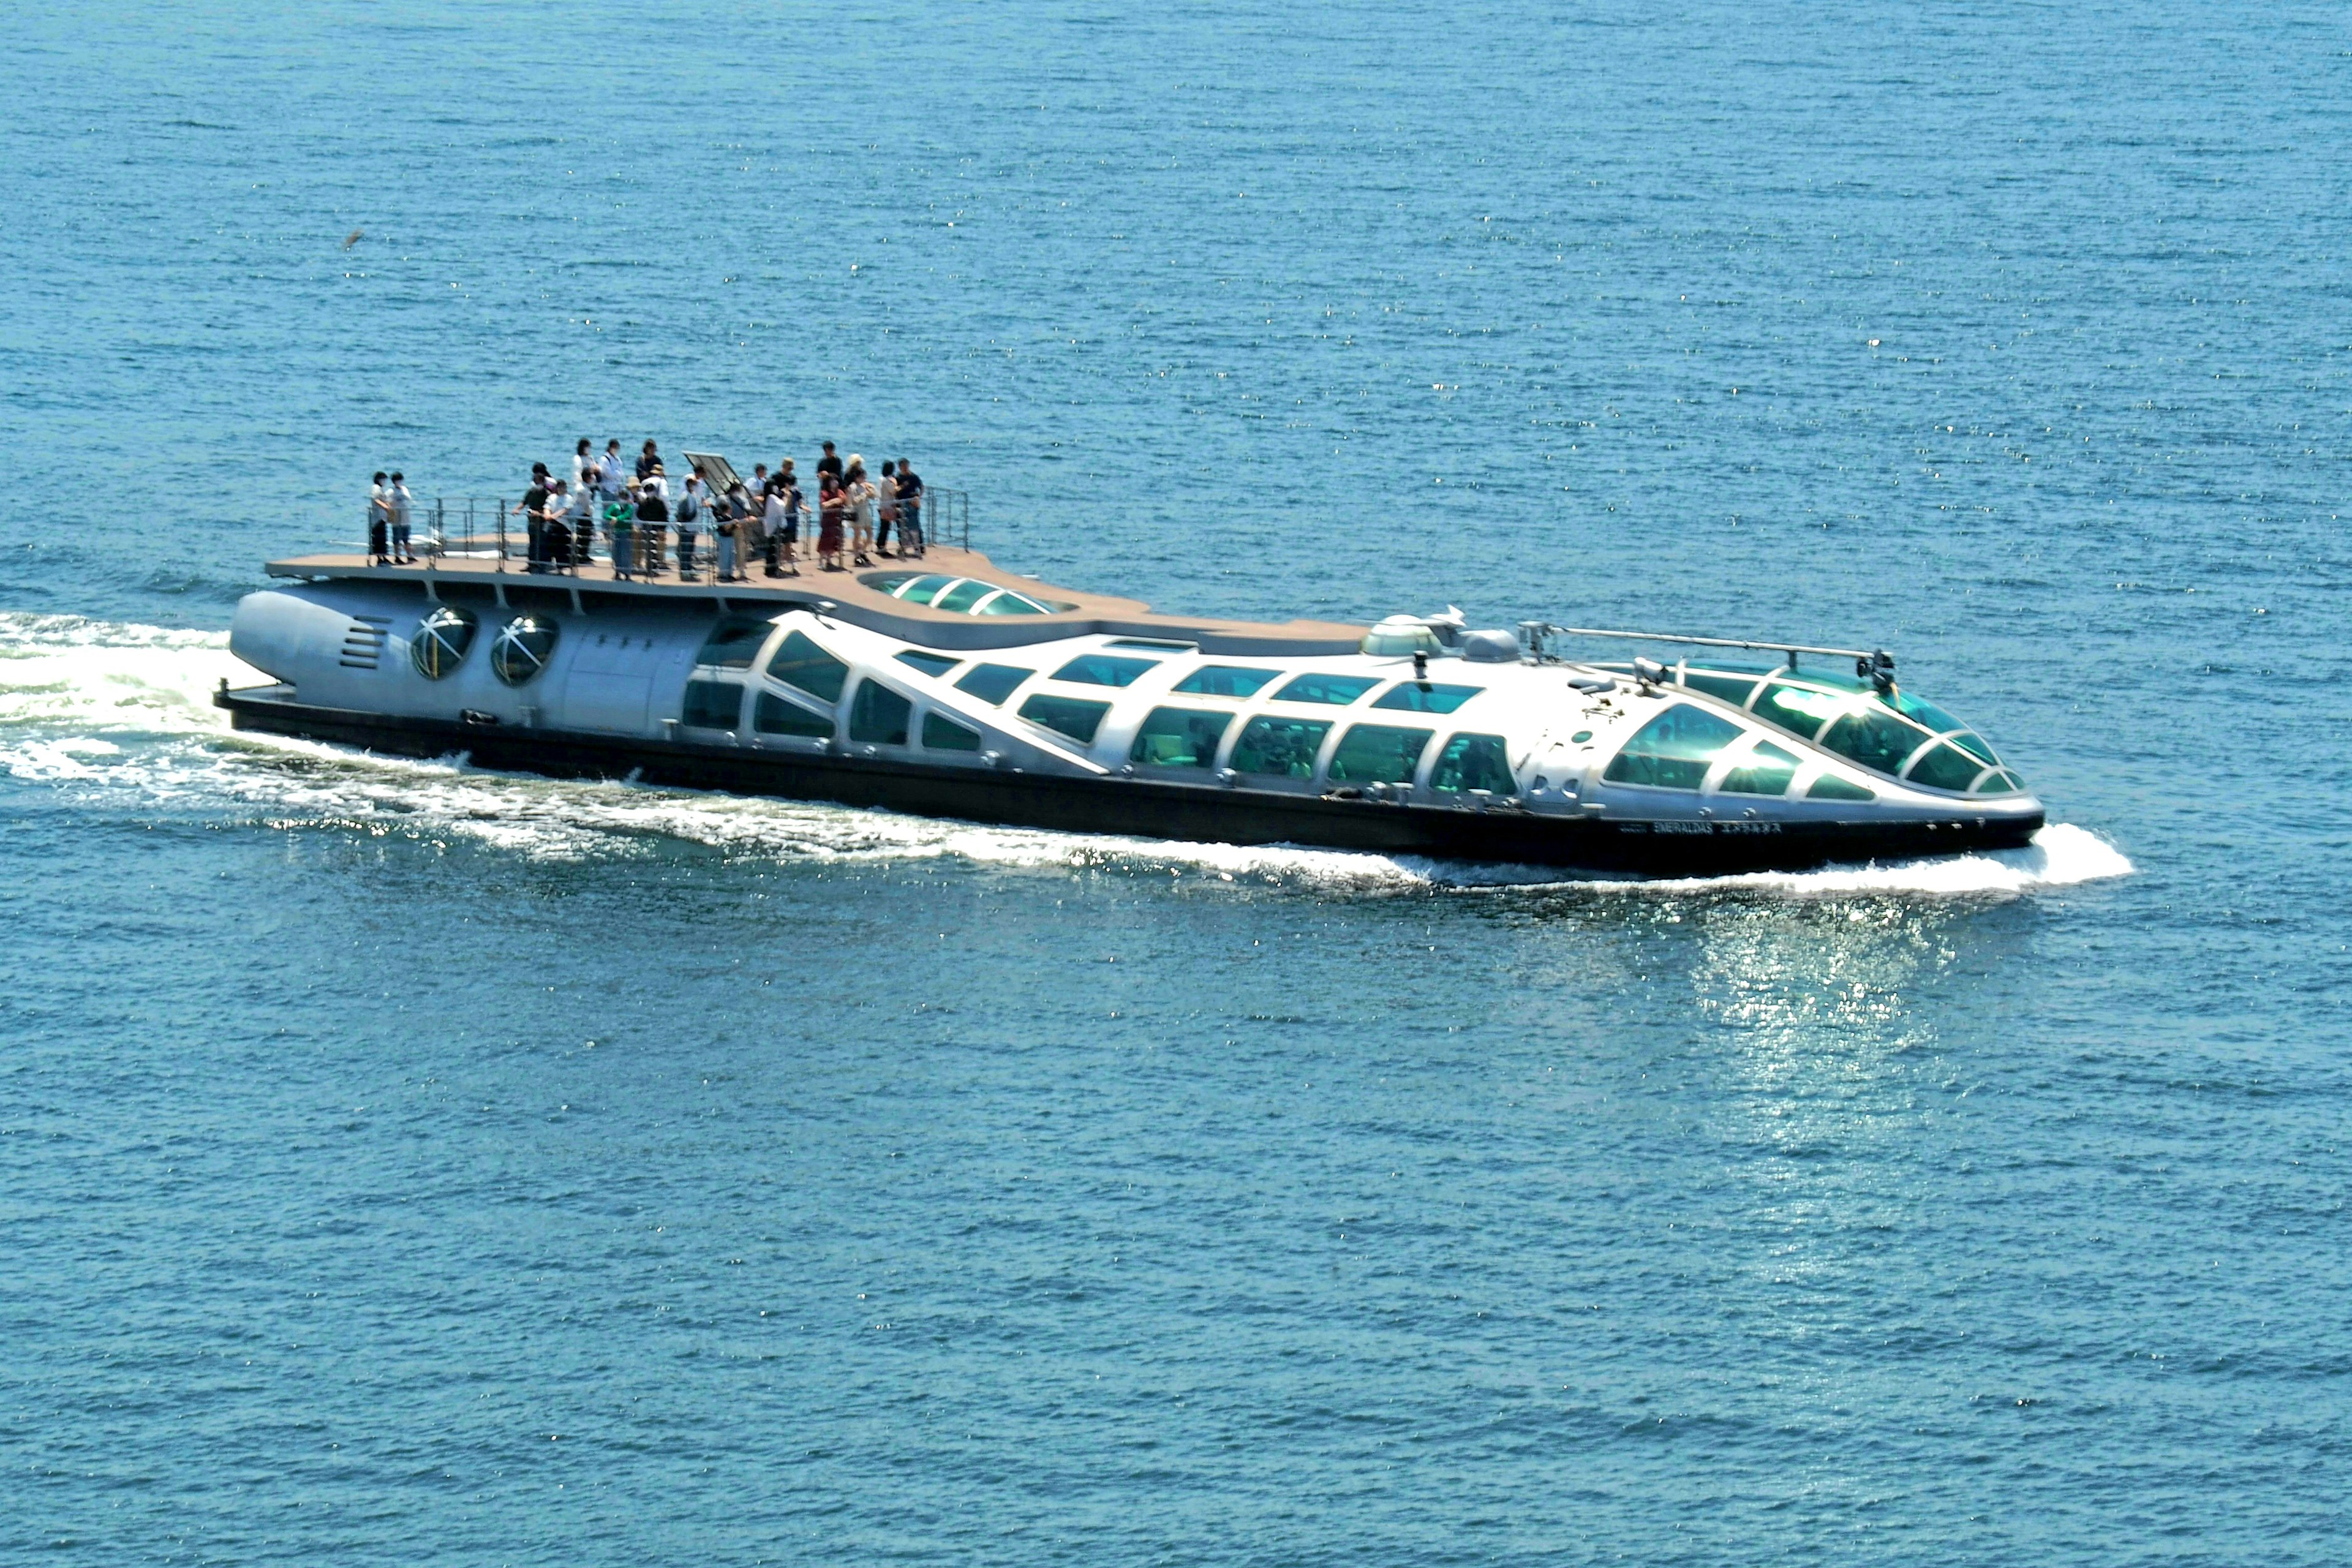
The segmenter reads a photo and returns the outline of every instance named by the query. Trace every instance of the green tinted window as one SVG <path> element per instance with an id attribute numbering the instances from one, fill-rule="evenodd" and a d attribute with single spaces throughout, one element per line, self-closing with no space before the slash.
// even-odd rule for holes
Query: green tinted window
<path id="1" fill-rule="evenodd" d="M 1227 712 L 1172 708 L 1153 709 L 1139 730 L 1130 749 L 1130 761 L 1141 765 L 1204 768 L 1213 765 L 1217 747 L 1233 716 Z"/>
<path id="2" fill-rule="evenodd" d="M 1929 738 L 1922 731 L 1880 706 L 1871 705 L 1849 712 L 1822 732 L 1817 743 L 1874 771 L 1891 775 L 1899 773 L 1904 762 Z"/>
<path id="3" fill-rule="evenodd" d="M 1465 733 L 1454 736 L 1444 748 L 1432 770 L 1431 787 L 1437 791 L 1456 792 L 1481 790 L 1497 794 L 1513 794 L 1517 785 L 1508 763 L 1506 742 L 1502 736 Z"/>
<path id="4" fill-rule="evenodd" d="M 1007 589 L 983 603 L 974 613 L 983 616 L 1035 616 L 1048 613 L 1043 605 Z"/>
<path id="5" fill-rule="evenodd" d="M 898 745 L 907 745 L 913 707 L 909 700 L 878 682 L 869 679 L 861 682 L 851 705 L 847 734 L 850 742 Z"/>
<path id="6" fill-rule="evenodd" d="M 1090 743 L 1109 707 L 1108 703 L 1040 694 L 1029 698 L 1019 710 L 1021 716 L 1045 728 L 1054 730 L 1083 743 Z"/>
<path id="7" fill-rule="evenodd" d="M 731 731 L 737 729 L 744 687 L 739 683 L 707 680 L 691 680 L 686 687 L 681 722 L 687 726 Z"/>
<path id="8" fill-rule="evenodd" d="M 1975 733 L 1963 732 L 1948 736 L 1949 742 L 1979 758 L 1986 765 L 1999 765 L 1999 760 L 1988 743 Z"/>
<path id="9" fill-rule="evenodd" d="M 1607 767 L 1602 777 L 1610 782 L 1685 790 L 1697 790 L 1717 754 L 1745 734 L 1739 726 L 1697 707 L 1677 703 L 1654 718 L 1633 735 Z"/>
<path id="10" fill-rule="evenodd" d="M 904 602 L 927 606 L 938 593 L 955 579 L 942 574 L 931 574 L 914 578 L 894 592 L 896 597 Z"/>
<path id="11" fill-rule="evenodd" d="M 940 677 L 957 667 L 961 661 L 955 658 L 922 651 L 908 650 L 900 652 L 895 657 L 900 661 L 934 678 Z"/>
<path id="12" fill-rule="evenodd" d="M 1833 774 L 1825 773 L 1815 779 L 1806 794 L 1811 798 L 1854 801 L 1867 801 L 1876 799 L 1874 792 Z"/>
<path id="13" fill-rule="evenodd" d="M 1727 772 L 1720 787 L 1723 792 L 1767 795 L 1784 795 L 1800 763 L 1797 756 L 1769 742 L 1759 740 L 1753 747 L 1748 759 Z"/>
<path id="14" fill-rule="evenodd" d="M 999 706 L 1034 672 L 1027 668 L 992 664 L 981 664 L 956 683 L 956 689 L 992 704 Z"/>
<path id="15" fill-rule="evenodd" d="M 937 712 L 926 712 L 921 728 L 922 745 L 927 749 L 946 751 L 978 752 L 981 748 L 981 737 L 978 732 Z"/>
<path id="16" fill-rule="evenodd" d="M 1316 758 L 1331 727 L 1330 721 L 1265 716 L 1252 720 L 1235 742 L 1229 764 L 1240 773 L 1307 779 L 1313 774 Z"/>
<path id="17" fill-rule="evenodd" d="M 1347 731 L 1335 751 L 1328 775 L 1333 783 L 1399 783 L 1411 781 L 1425 747 L 1433 734 L 1433 731 L 1360 724 Z"/>
<path id="18" fill-rule="evenodd" d="M 1908 777 L 1909 782 L 1932 788 L 1961 792 L 1967 791 L 1984 770 L 1985 763 L 1948 743 L 1937 743 L 1927 750 L 1913 763 Z"/>
<path id="19" fill-rule="evenodd" d="M 1202 667 L 1172 689 L 1177 693 L 1244 699 L 1251 697 L 1281 672 L 1271 669 L 1213 665 Z"/>
<path id="20" fill-rule="evenodd" d="M 1340 675 L 1309 674 L 1296 678 L 1276 694 L 1276 700 L 1297 702 L 1343 705 L 1351 703 L 1377 683 L 1377 679 Z"/>
<path id="21" fill-rule="evenodd" d="M 1755 701 L 1753 712 L 1809 740 L 1818 734 L 1823 724 L 1848 710 L 1851 700 L 1835 694 L 1780 681 L 1770 681 Z"/>
<path id="22" fill-rule="evenodd" d="M 1880 699 L 1904 716 L 1913 720 L 1932 732 L 1941 733 L 1965 728 L 1959 721 L 1933 704 L 1911 696 L 1898 689 L 1892 696 Z"/>
<path id="23" fill-rule="evenodd" d="M 791 632 L 765 668 L 767 676 L 797 688 L 829 703 L 839 701 L 849 668 L 844 662 L 831 656 L 801 632 Z"/>
<path id="24" fill-rule="evenodd" d="M 770 632 L 772 622 L 740 617 L 723 617 L 708 636 L 698 656 L 697 663 L 731 668 L 748 668 Z"/>
<path id="25" fill-rule="evenodd" d="M 1101 654 L 1088 654 L 1074 658 L 1055 672 L 1053 679 L 1067 682 L 1124 688 L 1157 666 L 1158 661 Z"/>
<path id="26" fill-rule="evenodd" d="M 762 733 L 810 738 L 830 738 L 834 732 L 834 721 L 828 716 L 816 713 L 784 697 L 770 692 L 761 692 L 755 704 L 754 727 Z"/>
<path id="27" fill-rule="evenodd" d="M 1983 795 L 2020 793 L 2025 789 L 2021 780 L 2014 774 L 2003 769 L 1990 773 L 1973 793 Z"/>
<path id="28" fill-rule="evenodd" d="M 1759 683 L 1760 678 L 1754 674 L 1733 674 L 1691 669 L 1685 671 L 1682 683 L 1686 687 L 1720 699 L 1735 706 L 1743 706 Z"/>
<path id="29" fill-rule="evenodd" d="M 982 598 L 996 590 L 996 584 L 972 580 L 965 580 L 956 584 L 932 602 L 931 607 L 944 612 L 967 613 Z"/>
<path id="30" fill-rule="evenodd" d="M 1434 684 L 1423 681 L 1401 682 L 1381 696 L 1372 705 L 1376 709 L 1401 710 L 1444 714 L 1454 712 L 1483 689 L 1456 685 Z"/>

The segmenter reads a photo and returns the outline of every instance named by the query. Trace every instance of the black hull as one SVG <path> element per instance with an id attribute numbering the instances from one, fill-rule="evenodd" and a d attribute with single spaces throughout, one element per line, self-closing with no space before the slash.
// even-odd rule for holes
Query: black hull
<path id="1" fill-rule="evenodd" d="M 295 736 L 415 758 L 469 753 L 475 766 L 568 778 L 633 778 L 646 784 L 887 807 L 910 814 L 1077 832 L 1245 845 L 1286 844 L 1654 876 L 1708 876 L 1755 870 L 1801 870 L 1830 863 L 1911 858 L 2024 846 L 2044 819 L 1957 817 L 1939 823 L 1853 824 L 1655 823 L 1534 816 L 1512 809 L 1483 812 L 1127 780 L 1054 776 L 966 768 L 935 769 L 889 760 L 824 756 L 583 732 L 469 724 L 310 706 L 247 691 L 217 694 L 235 728 Z"/>

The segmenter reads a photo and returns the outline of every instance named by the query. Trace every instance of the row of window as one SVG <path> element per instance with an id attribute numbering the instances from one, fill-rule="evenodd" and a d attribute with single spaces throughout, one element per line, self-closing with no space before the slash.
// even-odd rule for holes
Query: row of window
<path id="1" fill-rule="evenodd" d="M 1680 683 L 1734 705 L 1769 723 L 1881 774 L 1941 790 L 1983 794 L 2014 793 L 2024 786 L 2001 765 L 1991 747 L 1947 711 L 1901 690 L 1881 695 L 1866 681 L 1830 672 L 1810 671 L 1800 679 L 1788 671 L 1685 669 Z"/>
<path id="2" fill-rule="evenodd" d="M 940 611 L 981 616 L 1040 616 L 1066 611 L 1075 606 L 1038 599 L 1015 590 L 983 581 L 938 574 L 888 574 L 860 579 L 866 585 L 883 591 L 895 599 Z"/>
<path id="3" fill-rule="evenodd" d="M 1751 732 L 1717 714 L 1686 703 L 1676 703 L 1652 719 L 1629 740 L 1603 771 L 1604 781 L 1674 790 L 1697 791 L 1720 756 L 1743 741 L 1751 739 Z M 1800 757 L 1761 736 L 1752 736 L 1752 743 L 1723 777 L 1717 788 L 1724 793 L 1777 796 L 1786 794 L 1801 764 Z M 1831 773 L 1819 773 L 1806 792 L 1808 798 L 1868 800 L 1876 798 L 1874 791 Z M 2023 787 L 2011 774 L 1999 773 L 2000 783 L 1979 782 L 1980 765 L 1969 770 L 1957 788 L 1977 784 L 1977 793 L 2009 793 Z"/>
<path id="4" fill-rule="evenodd" d="M 914 703 L 878 681 L 866 679 L 850 688 L 851 668 L 798 630 L 788 634 L 761 673 L 811 701 L 761 690 L 754 704 L 752 726 L 759 733 L 829 738 L 845 692 L 850 694 L 845 731 L 852 743 L 909 745 Z M 1154 768 L 1212 768 L 1236 714 L 1223 710 L 1162 707 L 1148 713 L 1129 748 L 1130 762 Z M 1235 740 L 1228 763 L 1238 774 L 1311 779 L 1333 721 L 1268 715 L 1251 720 Z M 1328 775 L 1334 783 L 1409 783 L 1435 731 L 1360 723 L 1344 733 L 1332 754 Z M 1507 793 L 1514 787 L 1502 737 L 1463 733 L 1451 739 L 1433 768 L 1433 788 Z M 1027 697 L 1017 711 L 1023 719 L 1090 746 L 1111 703 L 1041 692 Z M 732 732 L 740 721 L 743 686 L 735 680 L 698 679 L 688 684 L 683 723 Z M 955 684 L 957 689 L 1000 706 L 1035 671 L 980 662 Z M 967 726 L 930 711 L 922 720 L 920 743 L 925 749 L 977 752 L 981 737 Z M 748 668 L 753 654 L 715 633 L 702 663 Z M 944 677 L 962 661 L 910 649 L 898 658 L 933 677 Z"/>
<path id="5" fill-rule="evenodd" d="M 410 638 L 411 663 L 419 674 L 431 681 L 447 678 L 460 666 L 478 636 L 478 619 L 471 610 L 446 603 L 426 615 Z M 494 674 L 504 685 L 521 687 L 542 671 L 551 658 L 559 630 L 554 622 L 526 614 L 516 616 L 503 625 L 492 641 L 488 658 Z"/>

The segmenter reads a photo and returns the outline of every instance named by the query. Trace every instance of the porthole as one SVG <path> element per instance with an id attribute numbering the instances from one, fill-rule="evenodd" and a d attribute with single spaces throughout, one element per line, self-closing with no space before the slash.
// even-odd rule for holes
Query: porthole
<path id="1" fill-rule="evenodd" d="M 410 644 L 413 663 L 419 675 L 435 681 L 449 676 L 462 663 L 478 632 L 478 619 L 469 610 L 445 604 L 425 616 L 412 637 Z"/>
<path id="2" fill-rule="evenodd" d="M 519 616 L 503 626 L 493 643 L 489 656 L 493 673 L 504 683 L 516 687 L 525 685 L 543 670 L 551 658 L 558 637 L 557 624 L 531 615 Z"/>

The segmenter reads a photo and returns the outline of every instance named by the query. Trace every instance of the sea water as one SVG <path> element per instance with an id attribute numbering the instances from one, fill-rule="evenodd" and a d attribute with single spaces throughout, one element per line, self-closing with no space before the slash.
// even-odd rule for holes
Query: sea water
<path id="1" fill-rule="evenodd" d="M 2337 1563 L 2352 1484 L 2346 889 L 2347 111 L 2352 39 L 2335 8 L 1201 6 L 390 7 L 17 5 L 0 19 L 0 1560 L 68 1563 Z M 583 436 L 811 466 L 822 438 L 971 494 L 973 542 L 1009 569 L 1199 613 L 1366 619 L 1402 609 L 1890 647 L 1906 685 L 1978 724 L 2052 808 L 2031 849 L 1950 860 L 1662 883 L 1339 853 L 1088 837 L 603 783 L 555 783 L 229 732 L 208 694 L 246 679 L 224 629 L 263 559 L 358 540 L 368 474 L 402 468 L 418 495 L 509 497 Z"/>

